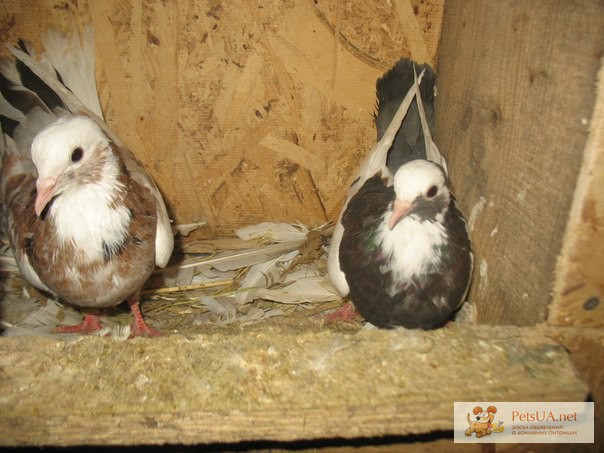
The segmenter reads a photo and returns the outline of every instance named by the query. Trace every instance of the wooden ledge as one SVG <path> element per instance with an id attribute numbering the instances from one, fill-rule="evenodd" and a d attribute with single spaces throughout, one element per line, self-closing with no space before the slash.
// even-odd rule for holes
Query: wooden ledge
<path id="1" fill-rule="evenodd" d="M 133 445 L 174 443 L 185 444 L 263 440 L 287 440 L 412 434 L 453 429 L 453 401 L 582 401 L 589 390 L 574 369 L 564 348 L 536 329 L 487 326 L 456 326 L 431 332 L 362 330 L 354 332 L 338 332 L 328 329 L 297 333 L 275 327 L 187 337 L 177 335 L 120 342 L 108 338 L 82 337 L 68 343 L 37 337 L 0 338 L 0 437 L 2 445 Z"/>

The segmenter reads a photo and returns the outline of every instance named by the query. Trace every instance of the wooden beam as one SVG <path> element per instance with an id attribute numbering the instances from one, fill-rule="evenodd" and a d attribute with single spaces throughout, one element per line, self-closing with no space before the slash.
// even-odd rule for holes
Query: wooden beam
<path id="1" fill-rule="evenodd" d="M 495 2 L 447 0 L 445 10 L 441 44 L 439 51 L 438 94 L 436 104 L 436 143 L 447 158 L 454 192 L 469 221 L 475 256 L 475 271 L 469 296 L 477 305 L 479 323 L 529 325 L 546 321 L 555 277 L 556 260 L 560 252 L 588 137 L 590 120 L 594 110 L 596 81 L 601 62 L 604 39 L 604 3 L 585 0 L 573 2 L 539 0 L 528 2 L 505 0 Z M 603 235 L 593 234 L 600 248 Z"/>
<path id="2" fill-rule="evenodd" d="M 322 327 L 300 331 L 266 326 L 231 333 L 188 336 L 173 335 L 155 339 L 136 339 L 124 342 L 90 336 L 66 342 L 43 338 L 4 338 L 0 340 L 0 444 L 5 445 L 132 445 L 174 443 L 185 444 L 255 440 L 288 440 L 413 434 L 453 429 L 453 401 L 583 401 L 589 391 L 570 363 L 567 352 L 554 341 L 532 330 L 510 327 L 473 327 L 455 326 L 431 332 L 368 330 L 343 333 Z"/>
<path id="3" fill-rule="evenodd" d="M 594 402 L 595 408 L 594 445 L 604 445 L 604 369 L 602 365 L 604 361 L 604 329 L 598 328 L 586 328 L 583 324 L 576 327 L 553 328 L 549 327 L 544 329 L 544 333 L 559 342 L 569 352 L 572 363 L 590 388 L 590 400 Z"/>
<path id="4" fill-rule="evenodd" d="M 583 164 L 580 171 L 561 254 L 557 261 L 556 278 L 553 293 L 553 300 L 549 313 L 548 322 L 554 325 L 604 327 L 604 64 L 600 68 L 594 112 L 589 125 L 589 134 L 584 153 Z"/>

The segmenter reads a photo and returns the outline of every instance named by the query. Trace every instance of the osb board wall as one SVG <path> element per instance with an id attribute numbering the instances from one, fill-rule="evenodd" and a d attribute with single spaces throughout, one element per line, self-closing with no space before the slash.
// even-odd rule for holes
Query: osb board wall
<path id="1" fill-rule="evenodd" d="M 604 327 L 604 140 L 604 60 L 599 72 L 596 103 L 590 125 L 590 129 L 583 162 L 580 172 L 571 210 L 569 225 L 564 238 L 562 253 L 558 260 L 556 284 L 554 290 L 552 307 L 549 312 L 548 321 L 555 325 L 575 325 L 597 327 Z"/>
<path id="2" fill-rule="evenodd" d="M 596 79 L 604 48 L 604 3 L 585 0 L 571 2 L 542 0 L 530 2 L 507 0 L 492 2 L 448 0 L 446 4 L 439 58 L 439 95 L 437 99 L 437 142 L 449 161 L 449 167 L 456 195 L 469 220 L 475 253 L 475 274 L 469 298 L 477 303 L 479 321 L 504 324 L 529 325 L 545 320 L 553 286 L 556 260 L 560 250 L 583 157 L 596 95 Z M 594 235 L 592 247 L 602 247 L 603 235 Z"/>
<path id="3" fill-rule="evenodd" d="M 375 80 L 401 56 L 411 56 L 418 61 L 434 63 L 439 39 L 444 0 L 359 1 L 230 1 L 10 0 L 0 4 L 1 41 L 13 42 L 20 35 L 39 45 L 39 38 L 51 23 L 66 29 L 92 22 L 96 37 L 98 85 L 107 122 L 148 167 L 166 197 L 172 215 L 177 224 L 207 221 L 204 236 L 231 235 L 234 228 L 263 221 L 300 221 L 311 226 L 335 219 L 359 161 L 376 141 L 372 120 Z"/>

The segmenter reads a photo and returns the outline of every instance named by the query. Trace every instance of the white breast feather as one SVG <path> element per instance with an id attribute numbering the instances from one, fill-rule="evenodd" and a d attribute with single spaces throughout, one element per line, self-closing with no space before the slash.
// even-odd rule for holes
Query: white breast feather
<path id="1" fill-rule="evenodd" d="M 120 188 L 117 184 L 111 189 L 102 183 L 81 187 L 76 191 L 64 192 L 54 201 L 51 210 L 51 215 L 56 225 L 56 231 L 60 240 L 65 243 L 71 241 L 89 262 L 103 258 L 103 244 L 109 247 L 123 243 L 130 220 L 130 211 L 124 206 L 113 206 L 113 193 Z"/>
<path id="2" fill-rule="evenodd" d="M 389 264 L 380 269 L 383 273 L 390 271 L 395 282 L 405 282 L 426 272 L 430 267 L 439 265 L 441 255 L 434 252 L 434 248 L 444 244 L 447 238 L 446 230 L 441 223 L 427 221 L 421 222 L 415 216 L 411 215 L 401 220 L 393 230 L 389 230 L 387 218 L 392 214 L 387 210 L 378 232 L 383 252 L 388 259 Z"/>

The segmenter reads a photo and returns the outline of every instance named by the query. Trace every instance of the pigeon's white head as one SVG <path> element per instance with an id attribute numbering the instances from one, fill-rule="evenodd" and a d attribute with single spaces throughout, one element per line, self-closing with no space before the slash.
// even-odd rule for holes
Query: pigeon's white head
<path id="1" fill-rule="evenodd" d="M 396 198 L 393 203 L 392 212 L 388 221 L 388 227 L 392 230 L 405 216 L 415 216 L 421 221 L 440 221 L 439 217 L 445 212 L 449 204 L 451 195 L 444 170 L 436 163 L 426 160 L 414 160 L 401 166 L 394 175 L 393 186 Z"/>
<path id="2" fill-rule="evenodd" d="M 116 173 L 118 169 L 111 148 L 109 140 L 95 121 L 87 117 L 78 116 L 61 118 L 39 133 L 32 142 L 31 152 L 33 161 L 38 171 L 38 178 L 36 183 L 37 195 L 35 202 L 35 213 L 40 216 L 48 204 L 57 196 L 87 184 L 98 182 L 107 177 L 107 168 L 115 168 Z"/>

